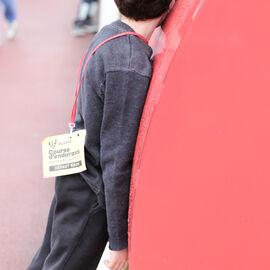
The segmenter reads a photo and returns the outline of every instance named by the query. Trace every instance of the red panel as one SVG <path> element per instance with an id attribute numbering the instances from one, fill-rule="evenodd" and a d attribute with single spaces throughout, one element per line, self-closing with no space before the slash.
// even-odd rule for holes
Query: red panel
<path id="1" fill-rule="evenodd" d="M 243 0 L 207 1 L 203 4 L 196 19 L 192 22 L 194 13 L 200 5 L 202 1 L 179 1 L 166 26 L 167 47 L 164 53 L 160 55 L 155 63 L 155 72 L 143 116 L 136 149 L 132 178 L 130 220 L 130 270 L 156 269 L 209 270 L 270 270 L 269 248 L 270 242 L 270 216 L 269 212 L 270 200 L 270 168 L 269 164 L 270 138 L 270 83 L 269 68 L 270 64 L 269 11 L 270 5 L 268 0 L 259 0 L 255 3 Z"/>

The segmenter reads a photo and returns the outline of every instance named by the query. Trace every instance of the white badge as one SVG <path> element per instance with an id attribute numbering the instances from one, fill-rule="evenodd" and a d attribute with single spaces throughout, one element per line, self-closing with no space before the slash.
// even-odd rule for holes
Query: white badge
<path id="1" fill-rule="evenodd" d="M 43 174 L 44 178 L 60 176 L 78 173 L 86 170 L 84 148 L 86 134 L 86 130 L 80 130 L 69 134 L 65 134 L 56 136 L 48 137 L 42 141 L 43 167 Z"/>

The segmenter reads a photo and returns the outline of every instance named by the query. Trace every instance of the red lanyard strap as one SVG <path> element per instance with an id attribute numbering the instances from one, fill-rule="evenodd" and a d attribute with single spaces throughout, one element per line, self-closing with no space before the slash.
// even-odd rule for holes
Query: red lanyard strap
<path id="1" fill-rule="evenodd" d="M 71 121 L 69 124 L 70 129 L 71 133 L 73 129 L 75 126 L 75 122 L 74 124 L 77 107 L 77 101 L 82 82 L 86 71 L 87 66 L 93 54 L 102 46 L 106 43 L 112 40 L 123 36 L 130 35 L 137 36 L 141 38 L 142 40 L 148 44 L 148 41 L 141 35 L 137 33 L 133 32 L 124 32 L 111 37 L 100 43 L 89 55 L 85 63 L 80 82 L 79 81 L 80 75 L 82 68 L 84 62 L 87 54 L 87 51 L 84 55 L 81 61 L 78 69 L 77 78 L 76 88 L 75 95 L 75 99 L 71 115 Z"/>

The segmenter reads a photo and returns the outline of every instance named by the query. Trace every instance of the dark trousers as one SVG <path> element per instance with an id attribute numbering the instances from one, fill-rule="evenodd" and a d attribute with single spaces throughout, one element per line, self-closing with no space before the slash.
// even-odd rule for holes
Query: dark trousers
<path id="1" fill-rule="evenodd" d="M 82 2 L 90 3 L 99 1 L 97 0 L 82 0 Z"/>
<path id="2" fill-rule="evenodd" d="M 55 185 L 55 195 L 52 202 L 50 210 L 45 234 L 43 242 L 36 254 L 27 270 L 95 270 L 97 267 L 108 240 L 106 211 L 98 205 L 96 194 L 90 188 L 79 174 L 76 174 L 67 176 L 57 177 Z"/>

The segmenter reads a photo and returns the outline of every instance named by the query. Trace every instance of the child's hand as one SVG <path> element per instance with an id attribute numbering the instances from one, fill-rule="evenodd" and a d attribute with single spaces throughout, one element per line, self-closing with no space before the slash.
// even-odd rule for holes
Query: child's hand
<path id="1" fill-rule="evenodd" d="M 123 249 L 125 250 L 115 251 L 110 250 L 110 260 L 105 260 L 104 263 L 109 269 L 114 270 L 123 270 L 127 268 L 128 266 L 128 249 Z"/>

